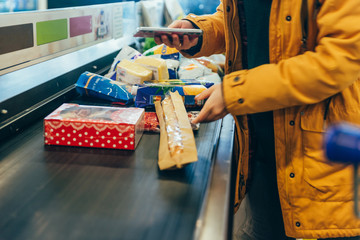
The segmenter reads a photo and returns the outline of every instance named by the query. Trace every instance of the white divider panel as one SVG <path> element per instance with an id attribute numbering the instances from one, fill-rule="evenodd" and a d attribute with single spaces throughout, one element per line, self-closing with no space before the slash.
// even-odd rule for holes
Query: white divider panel
<path id="1" fill-rule="evenodd" d="M 117 3 L 87 6 L 83 7 L 68 8 L 27 12 L 0 14 L 0 75 L 43 61 L 102 42 L 115 39 L 119 39 L 131 36 L 136 27 L 135 15 L 135 2 L 122 2 Z"/>

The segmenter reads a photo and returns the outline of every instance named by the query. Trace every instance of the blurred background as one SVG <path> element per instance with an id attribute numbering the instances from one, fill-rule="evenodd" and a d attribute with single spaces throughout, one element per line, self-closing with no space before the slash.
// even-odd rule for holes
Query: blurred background
<path id="1" fill-rule="evenodd" d="M 29 11 L 47 9 L 60 8 L 80 6 L 99 4 L 113 3 L 118 2 L 123 2 L 127 0 L 120 1 L 108 0 L 52 0 L 0 0 L 0 12 L 8 12 Z M 221 0 L 181 0 L 179 2 L 185 14 L 192 13 L 200 15 L 201 14 L 210 14 L 216 11 L 216 8 L 220 1 Z M 134 2 L 139 2 L 139 0 L 135 0 Z M 158 1 L 160 0 L 153 0 Z"/>

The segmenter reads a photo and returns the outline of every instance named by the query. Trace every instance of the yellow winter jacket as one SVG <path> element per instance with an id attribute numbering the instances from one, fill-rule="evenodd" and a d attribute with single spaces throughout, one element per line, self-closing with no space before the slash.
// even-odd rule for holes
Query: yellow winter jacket
<path id="1" fill-rule="evenodd" d="M 333 163 L 325 159 L 322 143 L 326 127 L 338 121 L 347 121 L 360 124 L 360 3 L 356 0 L 322 0 L 318 5 L 316 0 L 309 0 L 303 3 L 299 0 L 273 0 L 270 17 L 269 36 L 269 49 L 270 63 L 250 70 L 242 70 L 239 19 L 236 0 L 223 0 L 214 15 L 198 16 L 190 14 L 187 18 L 204 31 L 203 43 L 199 52 L 191 57 L 206 56 L 217 53 L 225 53 L 227 61 L 225 67 L 227 75 L 223 79 L 222 87 L 227 110 L 234 116 L 237 128 L 236 148 L 238 167 L 235 206 L 239 204 L 245 193 L 248 170 L 248 139 L 247 114 L 273 110 L 275 135 L 276 159 L 278 188 L 286 233 L 289 237 L 300 238 L 330 238 L 360 235 L 360 220 L 355 217 L 353 209 L 353 168 L 349 165 Z M 301 51 L 305 45 L 307 51 Z"/>

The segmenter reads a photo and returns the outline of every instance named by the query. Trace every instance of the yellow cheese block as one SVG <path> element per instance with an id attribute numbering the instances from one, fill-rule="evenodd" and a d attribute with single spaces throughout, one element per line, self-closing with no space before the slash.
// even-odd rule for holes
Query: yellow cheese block
<path id="1" fill-rule="evenodd" d="M 135 63 L 141 64 L 143 66 L 149 69 L 153 72 L 153 80 L 164 80 L 169 79 L 169 75 L 167 66 L 166 61 L 160 58 L 156 58 L 147 56 L 143 56 L 136 59 L 135 58 Z"/>
<path id="2" fill-rule="evenodd" d="M 126 82 L 132 84 L 141 84 L 145 81 L 147 81 L 151 80 L 153 75 L 152 71 L 146 68 L 139 64 L 130 61 L 125 59 L 123 59 L 117 66 L 117 71 L 116 80 Z"/>

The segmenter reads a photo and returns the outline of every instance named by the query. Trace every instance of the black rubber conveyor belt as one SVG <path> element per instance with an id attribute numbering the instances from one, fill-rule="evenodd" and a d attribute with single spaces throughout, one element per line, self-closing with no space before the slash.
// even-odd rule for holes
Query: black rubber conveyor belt
<path id="1" fill-rule="evenodd" d="M 198 162 L 191 164 L 180 170 L 172 171 L 159 171 L 157 164 L 157 155 L 159 140 L 159 134 L 145 133 L 135 151 L 82 148 L 58 146 L 44 146 L 43 129 L 43 122 L 39 121 L 20 134 L 0 145 L 0 240 L 63 240 L 74 239 L 81 240 L 102 239 L 151 240 L 170 239 L 188 240 L 193 238 L 196 222 L 200 212 L 210 172 L 214 150 L 217 143 L 222 120 L 215 122 L 201 125 L 200 130 L 195 135 L 199 158 Z"/>

